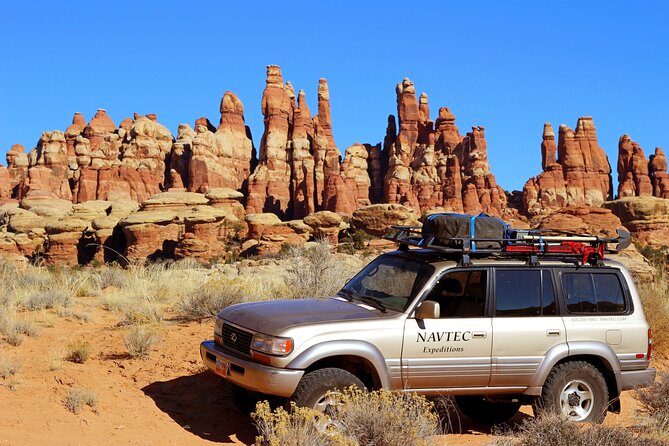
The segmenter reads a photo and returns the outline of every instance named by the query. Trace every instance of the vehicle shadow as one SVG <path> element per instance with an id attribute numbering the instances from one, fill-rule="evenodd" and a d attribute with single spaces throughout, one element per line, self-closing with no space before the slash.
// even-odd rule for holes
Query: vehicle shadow
<path id="1" fill-rule="evenodd" d="M 255 438 L 256 430 L 253 422 L 249 415 L 239 411 L 235 406 L 229 385 L 219 377 L 211 373 L 205 371 L 195 375 L 183 376 L 167 381 L 158 381 L 150 384 L 141 389 L 147 396 L 154 400 L 157 407 L 168 415 L 184 429 L 206 440 L 228 444 L 252 444 Z"/>

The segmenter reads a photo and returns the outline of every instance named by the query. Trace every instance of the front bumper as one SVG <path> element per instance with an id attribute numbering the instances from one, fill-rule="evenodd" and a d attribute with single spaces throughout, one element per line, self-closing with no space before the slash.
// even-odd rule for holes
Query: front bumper
<path id="1" fill-rule="evenodd" d="M 651 385 L 655 381 L 656 373 L 656 369 L 652 368 L 647 369 L 621 372 L 621 390 L 628 390 L 647 387 Z"/>
<path id="2" fill-rule="evenodd" d="M 276 396 L 287 397 L 292 395 L 304 373 L 304 370 L 295 370 L 281 369 L 263 365 L 226 354 L 216 346 L 212 339 L 201 343 L 200 348 L 201 358 L 208 369 L 218 374 L 216 364 L 217 359 L 229 364 L 229 370 L 225 379 L 248 390 Z"/>

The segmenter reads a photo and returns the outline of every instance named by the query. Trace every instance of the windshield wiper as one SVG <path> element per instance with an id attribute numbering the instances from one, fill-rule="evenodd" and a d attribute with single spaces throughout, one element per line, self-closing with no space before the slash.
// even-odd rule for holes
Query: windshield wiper
<path id="1" fill-rule="evenodd" d="M 381 312 L 386 313 L 387 311 L 386 306 L 381 302 L 369 296 L 361 295 L 356 295 L 355 297 L 359 300 L 365 303 L 370 305 L 376 309 L 380 310 Z"/>
<path id="2" fill-rule="evenodd" d="M 345 288 L 343 288 L 336 294 L 346 299 L 348 301 L 352 301 L 353 299 L 353 292 Z"/>

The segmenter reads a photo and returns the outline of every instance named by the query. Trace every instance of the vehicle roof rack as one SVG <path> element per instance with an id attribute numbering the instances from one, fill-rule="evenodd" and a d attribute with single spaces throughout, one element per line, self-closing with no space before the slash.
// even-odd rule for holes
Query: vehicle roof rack
<path id="1" fill-rule="evenodd" d="M 463 264 L 469 264 L 470 256 L 491 257 L 526 258 L 529 265 L 538 265 L 540 259 L 556 260 L 583 265 L 600 265 L 606 253 L 616 253 L 630 245 L 631 239 L 629 232 L 623 229 L 617 229 L 618 237 L 607 238 L 594 235 L 577 234 L 564 231 L 547 229 L 507 229 L 504 238 L 488 238 L 466 237 L 443 238 L 431 233 L 423 233 L 421 226 L 391 226 L 396 231 L 394 235 L 385 237 L 399 244 L 401 250 L 408 250 L 410 246 L 433 251 L 441 254 L 461 256 Z M 482 249 L 477 247 L 476 242 L 486 242 L 485 245 L 494 248 Z M 608 244 L 616 244 L 615 249 L 609 249 Z"/>

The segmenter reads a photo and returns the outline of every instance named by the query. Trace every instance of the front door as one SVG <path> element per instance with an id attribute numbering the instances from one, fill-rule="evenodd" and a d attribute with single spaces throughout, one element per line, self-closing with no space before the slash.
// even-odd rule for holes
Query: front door
<path id="1" fill-rule="evenodd" d="M 491 364 L 492 322 L 487 313 L 488 281 L 488 269 L 464 268 L 460 270 L 450 271 L 441 276 L 425 299 L 440 303 L 440 319 L 422 319 L 408 318 L 405 323 L 402 357 L 402 367 L 403 387 L 411 389 L 438 389 L 468 387 L 487 387 L 490 378 Z"/>

